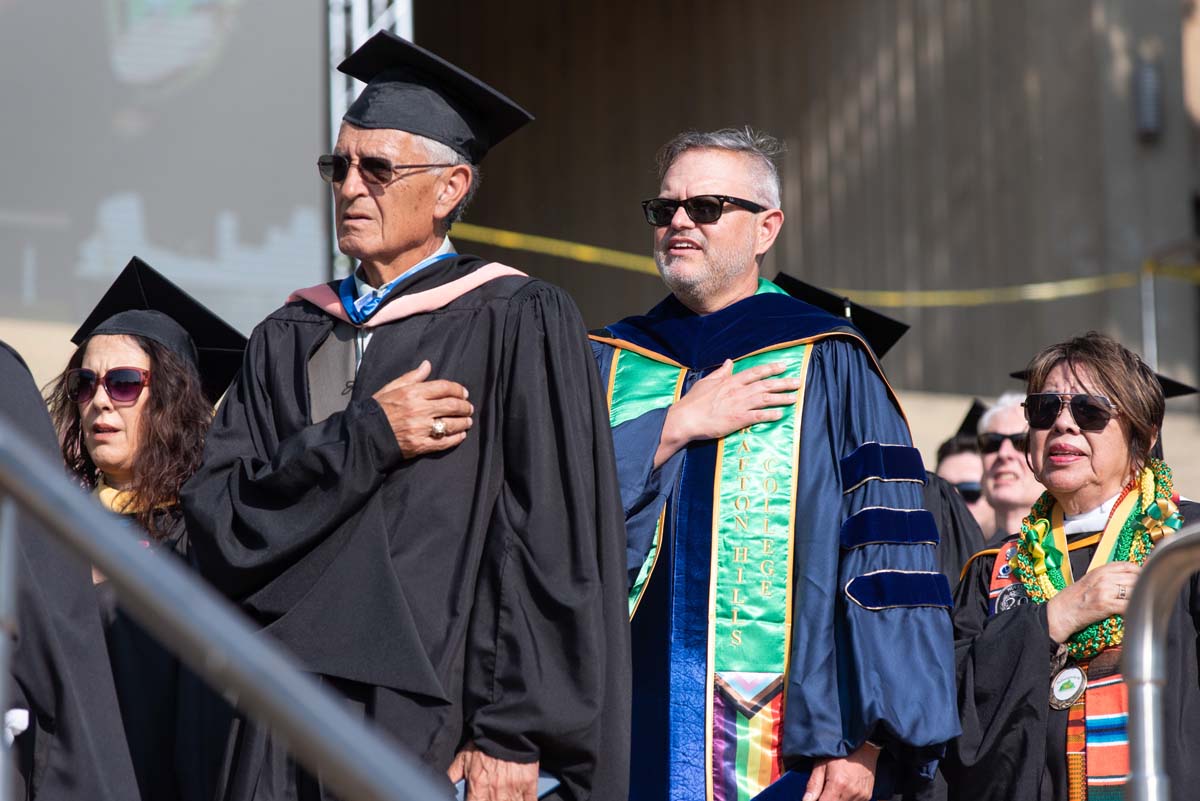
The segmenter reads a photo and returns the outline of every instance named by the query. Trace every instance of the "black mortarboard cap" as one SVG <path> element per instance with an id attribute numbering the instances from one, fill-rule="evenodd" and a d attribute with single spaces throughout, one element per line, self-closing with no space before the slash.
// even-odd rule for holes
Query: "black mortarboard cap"
<path id="1" fill-rule="evenodd" d="M 342 118 L 360 128 L 402 130 L 443 143 L 475 163 L 479 162 L 491 147 L 533 119 L 529 113 L 507 97 L 468 73 L 430 52 L 387 31 L 380 31 L 344 60 L 338 70 L 368 84 Z"/>
<path id="2" fill-rule="evenodd" d="M 975 437 L 978 433 L 978 425 L 981 418 L 988 406 L 977 398 L 974 398 L 956 433 L 956 436 L 964 436 Z"/>
<path id="3" fill-rule="evenodd" d="M 877 357 L 881 359 L 911 327 L 907 324 L 854 302 L 843 296 L 835 294 L 780 272 L 773 281 L 792 296 L 840 317 L 846 318 L 861 331 Z"/>
<path id="4" fill-rule="evenodd" d="M 1165 399 L 1181 397 L 1200 392 L 1198 389 L 1157 372 L 1154 372 L 1163 390 Z M 1010 377 L 1028 384 L 1029 370 L 1025 369 L 1009 373 Z"/>
<path id="5" fill-rule="evenodd" d="M 215 403 L 224 392 L 241 365 L 246 338 L 222 319 L 139 258 L 134 257 L 121 272 L 71 339 L 77 346 L 92 336 L 102 334 L 143 336 L 162 345 L 197 367 L 205 395 Z"/>

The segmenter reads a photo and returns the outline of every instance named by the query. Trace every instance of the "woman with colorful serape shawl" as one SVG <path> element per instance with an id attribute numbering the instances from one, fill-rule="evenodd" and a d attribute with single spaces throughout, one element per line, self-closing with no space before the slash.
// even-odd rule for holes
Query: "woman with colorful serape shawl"
<path id="1" fill-rule="evenodd" d="M 960 715 L 963 731 L 944 767 L 952 799 L 1008 799 L 1070 801 L 1122 799 L 1129 770 L 1126 687 L 1119 671 L 1124 612 L 1142 565 L 1158 543 L 1200 512 L 1200 504 L 1179 501 L 1167 463 L 1151 456 L 1164 416 L 1164 395 L 1156 375 L 1134 354 L 1110 338 L 1094 332 L 1042 350 L 1030 364 L 1025 412 L 1031 430 L 1026 458 L 1046 490 L 1024 520 L 1019 535 L 970 561 L 958 590 L 954 615 Z M 1164 745 L 1172 800 L 1195 799 L 1200 785 L 1200 686 L 1197 673 L 1197 633 L 1200 628 L 1200 588 L 1194 576 L 1178 599 L 1169 627 Z"/>

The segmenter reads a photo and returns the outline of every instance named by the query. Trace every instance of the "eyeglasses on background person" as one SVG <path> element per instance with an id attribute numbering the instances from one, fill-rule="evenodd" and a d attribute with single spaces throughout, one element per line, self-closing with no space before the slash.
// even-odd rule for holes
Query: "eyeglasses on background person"
<path id="1" fill-rule="evenodd" d="M 698 195 L 682 200 L 655 198 L 642 201 L 642 205 L 647 222 L 654 227 L 661 227 L 669 225 L 679 207 L 683 207 L 688 217 L 694 222 L 700 224 L 707 224 L 715 222 L 722 216 L 725 204 L 731 204 L 756 213 L 768 210 L 765 206 L 744 199 L 723 195 Z"/>
<path id="2" fill-rule="evenodd" d="M 982 484 L 978 481 L 968 481 L 951 484 L 962 497 L 966 503 L 970 504 L 979 501 L 982 496 Z"/>
<path id="3" fill-rule="evenodd" d="M 1028 432 L 1022 432 L 1011 434 L 1005 434 L 994 432 L 986 432 L 978 435 L 977 442 L 981 454 L 992 454 L 999 451 L 1005 440 L 1009 440 L 1015 450 L 1023 452 L 1026 448 L 1028 437 Z"/>

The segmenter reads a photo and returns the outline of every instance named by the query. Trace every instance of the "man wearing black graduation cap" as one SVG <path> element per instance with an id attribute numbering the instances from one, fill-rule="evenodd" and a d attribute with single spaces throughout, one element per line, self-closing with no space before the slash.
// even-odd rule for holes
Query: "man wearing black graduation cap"
<path id="1" fill-rule="evenodd" d="M 897 769 L 929 775 L 946 742 L 957 734 L 948 584 L 935 565 L 936 527 L 922 504 L 923 467 L 894 396 L 864 335 L 847 320 L 800 301 L 760 276 L 761 263 L 782 227 L 776 141 L 751 129 L 681 134 L 660 150 L 660 195 L 642 204 L 653 229 L 655 262 L 672 294 L 644 316 L 627 318 L 593 334 L 593 350 L 606 379 L 629 539 L 627 548 L 634 659 L 632 801 L 661 801 L 668 798 L 837 800 L 888 797 Z"/>
<path id="2" fill-rule="evenodd" d="M 365 43 L 338 68 L 369 84 L 346 114 L 333 153 L 318 160 L 319 172 L 333 187 L 339 248 L 361 264 L 346 280 L 299 291 L 254 330 L 243 369 L 209 433 L 205 464 L 184 492 L 188 523 L 205 575 L 334 688 L 429 765 L 466 781 L 466 799 L 533 799 L 539 770 L 560 782 L 557 798 L 623 799 L 628 779 L 628 633 L 624 614 L 623 525 L 602 391 L 576 307 L 562 291 L 510 268 L 455 253 L 445 235 L 479 181 L 476 166 L 487 150 L 532 118 L 504 96 L 429 52 L 385 32 Z M 227 781 L 231 798 L 321 798 L 320 781 L 295 771 L 280 744 L 248 724 L 239 736 Z"/>

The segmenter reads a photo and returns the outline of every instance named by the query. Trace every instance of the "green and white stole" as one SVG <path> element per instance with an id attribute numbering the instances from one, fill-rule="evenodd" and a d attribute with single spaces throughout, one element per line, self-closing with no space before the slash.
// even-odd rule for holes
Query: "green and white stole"
<path id="1" fill-rule="evenodd" d="M 804 390 L 803 384 L 794 405 L 783 407 L 781 420 L 756 424 L 718 440 L 714 487 L 710 566 L 706 750 L 709 801 L 751 799 L 780 776 L 784 692 L 790 652 L 795 505 Z M 677 401 L 689 369 L 666 357 L 623 341 L 597 338 L 614 348 L 609 377 L 610 424 L 614 426 Z M 779 344 L 734 360 L 734 372 L 779 360 L 789 365 L 780 376 L 806 379 L 812 340 Z M 629 596 L 630 615 L 635 614 L 661 551 L 666 511 L 664 502 L 651 547 Z M 680 536 L 700 536 L 694 530 Z"/>

